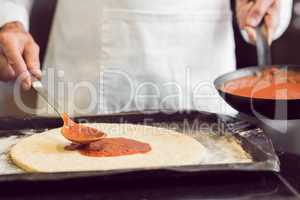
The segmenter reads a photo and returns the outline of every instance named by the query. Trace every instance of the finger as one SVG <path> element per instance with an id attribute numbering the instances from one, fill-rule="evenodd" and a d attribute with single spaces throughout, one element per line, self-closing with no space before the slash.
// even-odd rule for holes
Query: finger
<path id="1" fill-rule="evenodd" d="M 27 69 L 27 67 L 24 60 L 22 56 L 22 53 L 23 49 L 19 48 L 16 42 L 12 41 L 2 46 L 3 52 L 7 59 L 8 64 L 11 65 L 16 74 L 17 77 L 21 75 L 22 73 L 22 81 L 21 79 L 22 88 L 25 90 L 29 90 L 31 86 L 31 80 L 30 75 Z"/>
<path id="2" fill-rule="evenodd" d="M 265 15 L 266 15 L 268 10 L 274 2 L 274 0 L 256 0 L 254 5 L 251 9 L 248 16 L 246 21 L 247 25 L 254 27 L 258 26 L 258 25 L 261 21 Z"/>
<path id="3" fill-rule="evenodd" d="M 247 26 L 243 29 L 247 32 L 247 33 L 249 41 L 251 44 L 255 44 L 256 42 L 256 32 L 254 28 Z"/>
<path id="4" fill-rule="evenodd" d="M 266 33 L 268 40 L 268 44 L 271 45 L 273 38 L 273 33 L 275 29 L 272 20 L 273 22 L 272 17 L 271 15 L 267 15 L 265 18 L 265 24 L 267 28 L 266 29 Z"/>
<path id="5" fill-rule="evenodd" d="M 239 27 L 242 29 L 247 25 L 246 21 L 248 14 L 250 10 L 254 4 L 254 2 L 250 1 L 251 2 L 245 1 L 245 3 L 243 4 L 241 3 L 237 8 L 237 14 Z"/>
<path id="6" fill-rule="evenodd" d="M 15 73 L 13 69 L 10 65 L 9 65 L 5 66 L 5 67 L 1 73 L 0 77 L 2 81 L 8 82 L 9 81 L 15 80 Z"/>
<path id="7" fill-rule="evenodd" d="M 236 7 L 238 10 L 241 6 L 242 7 L 248 3 L 249 3 L 249 0 L 237 0 L 236 3 Z"/>
<path id="8" fill-rule="evenodd" d="M 1 54 L 0 55 L 0 80 L 5 81 L 9 81 L 14 79 L 15 77 L 15 73 L 12 67 L 8 64 L 5 56 Z"/>
<path id="9" fill-rule="evenodd" d="M 39 51 L 39 48 L 37 44 L 33 41 L 29 42 L 25 45 L 25 47 L 23 55 L 28 69 L 35 77 L 40 79 L 42 75 L 42 73 L 40 69 Z"/>
<path id="10" fill-rule="evenodd" d="M 267 33 L 269 45 L 271 45 L 271 44 L 273 40 L 273 35 L 275 32 L 278 26 L 279 16 L 279 5 L 278 1 L 275 1 L 274 3 L 268 11 L 268 14 L 266 15 L 264 20 L 267 31 Z"/>

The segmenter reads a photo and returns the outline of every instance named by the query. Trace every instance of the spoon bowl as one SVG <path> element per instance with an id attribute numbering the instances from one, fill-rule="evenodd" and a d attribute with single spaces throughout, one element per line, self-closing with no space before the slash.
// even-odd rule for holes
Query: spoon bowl
<path id="1" fill-rule="evenodd" d="M 107 135 L 101 131 L 91 127 L 85 126 L 83 124 L 79 124 L 70 119 L 66 113 L 63 113 L 62 117 L 64 122 L 64 124 L 61 130 L 62 135 L 67 139 L 74 143 L 81 144 L 87 144 L 92 142 L 97 141 L 101 139 Z"/>

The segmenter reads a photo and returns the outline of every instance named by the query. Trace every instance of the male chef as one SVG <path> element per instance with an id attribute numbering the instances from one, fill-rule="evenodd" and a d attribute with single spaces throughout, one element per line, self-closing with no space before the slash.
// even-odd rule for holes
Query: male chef
<path id="1" fill-rule="evenodd" d="M 26 111 L 25 107 L 17 96 L 16 83 L 10 84 L 15 80 L 20 80 L 21 87 L 25 90 L 31 89 L 31 75 L 42 79 L 43 84 L 49 91 L 49 95 L 57 99 L 67 112 L 72 115 L 76 115 L 153 110 L 167 111 L 180 110 L 203 110 L 217 112 L 224 112 L 224 104 L 217 95 L 212 84 L 213 80 L 220 75 L 235 69 L 235 48 L 232 24 L 232 12 L 230 6 L 230 0 L 188 0 L 184 1 L 170 0 L 92 0 L 85 1 L 59 0 L 57 4 L 45 60 L 43 64 L 43 78 L 39 58 L 39 47 L 30 33 L 29 28 L 29 16 L 33 0 L 0 0 L 0 75 L 2 92 L 0 100 L 2 105 L 12 105 L 12 98 L 15 106 Z M 269 43 L 281 36 L 288 26 L 291 16 L 292 0 L 236 0 L 236 15 L 242 34 L 248 42 L 255 43 L 255 33 L 254 28 L 263 21 Z M 50 111 L 42 99 L 38 99 L 35 111 L 40 114 L 49 115 Z M 9 107 L 5 111 L 9 114 Z"/>

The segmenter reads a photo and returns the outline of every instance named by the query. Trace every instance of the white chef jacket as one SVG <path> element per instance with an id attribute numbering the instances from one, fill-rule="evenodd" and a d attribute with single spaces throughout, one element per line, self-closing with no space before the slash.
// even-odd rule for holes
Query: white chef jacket
<path id="1" fill-rule="evenodd" d="M 231 111 L 217 93 L 212 84 L 214 79 L 220 75 L 235 69 L 235 50 L 232 26 L 232 16 L 230 8 L 230 0 L 212 0 L 208 1 L 194 0 L 181 1 L 167 0 L 94 0 L 84 1 L 60 0 L 57 6 L 44 65 L 44 74 L 43 82 L 49 90 L 49 94 L 59 101 L 65 111 L 72 115 L 80 115 L 95 114 L 142 110 L 196 110 L 227 113 Z M 0 26 L 11 21 L 21 21 L 28 30 L 31 0 L 0 0 Z M 280 37 L 287 27 L 291 17 L 292 0 L 280 0 L 280 10 L 279 25 L 274 35 L 274 39 Z M 48 115 L 52 112 L 42 100 L 38 99 L 37 114 Z M 12 88 L 1 82 L 1 87 L 7 87 L 1 95 L 5 97 L 0 100 L 7 101 L 12 94 Z M 8 115 L 9 109 L 4 114 Z"/>

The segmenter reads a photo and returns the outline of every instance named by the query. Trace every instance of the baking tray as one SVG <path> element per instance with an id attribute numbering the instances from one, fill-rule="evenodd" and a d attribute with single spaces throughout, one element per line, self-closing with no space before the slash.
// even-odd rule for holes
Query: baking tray
<path id="1" fill-rule="evenodd" d="M 277 172 L 280 170 L 279 161 L 270 139 L 265 134 L 263 130 L 248 122 L 230 116 L 213 113 L 191 111 L 187 112 L 165 113 L 161 113 L 153 111 L 145 113 L 134 112 L 109 115 L 78 117 L 74 120 L 79 122 L 100 123 L 125 123 L 151 125 L 153 126 L 166 127 L 192 135 L 196 131 L 210 132 L 216 135 L 212 137 L 234 137 L 248 154 L 251 155 L 253 162 L 241 163 L 205 164 L 189 166 L 166 167 L 158 168 L 134 169 L 100 171 L 78 172 L 39 173 L 12 173 L 0 174 L 0 182 L 21 181 L 53 181 L 70 179 L 91 178 L 100 177 L 104 180 L 123 177 L 126 179 L 143 178 L 167 177 L 172 175 L 181 176 L 190 175 L 193 173 L 198 173 L 213 174 L 227 172 Z M 33 116 L 24 118 L 0 118 L 0 137 L 2 138 L 14 136 L 21 137 L 28 132 L 37 133 L 53 128 L 62 127 L 62 120 L 58 118 Z"/>

